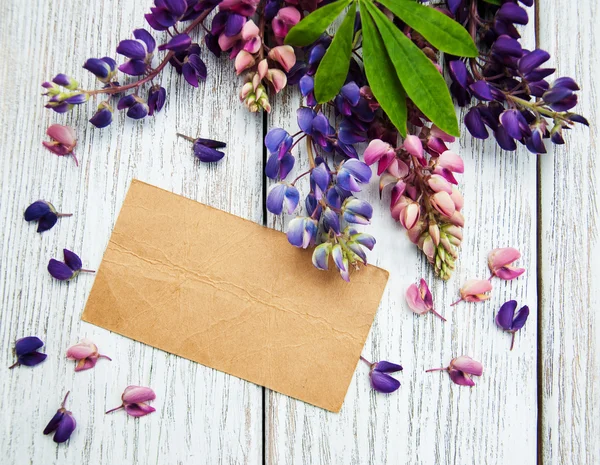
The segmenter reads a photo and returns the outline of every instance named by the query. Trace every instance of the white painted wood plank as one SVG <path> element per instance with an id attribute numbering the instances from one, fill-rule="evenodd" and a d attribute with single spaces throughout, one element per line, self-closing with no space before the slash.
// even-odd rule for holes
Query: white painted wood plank
<path id="1" fill-rule="evenodd" d="M 539 46 L 553 55 L 552 65 L 557 67 L 557 76 L 572 76 L 581 86 L 579 105 L 573 110 L 587 116 L 592 128 L 578 126 L 566 135 L 566 145 L 541 158 L 541 197 L 542 317 L 541 322 L 542 362 L 542 458 L 544 465 L 600 463 L 600 337 L 600 319 L 597 310 L 600 305 L 600 263 L 600 244 L 598 238 L 598 209 L 600 181 L 600 166 L 597 160 L 600 138 L 598 127 L 600 113 L 597 71 L 600 61 L 598 24 L 600 20 L 597 2 L 593 0 L 570 1 L 551 0 L 539 11 Z"/>
<path id="2" fill-rule="evenodd" d="M 493 142 L 479 143 L 465 133 L 454 149 L 464 157 L 466 171 L 460 182 L 465 198 L 465 240 L 455 276 L 446 283 L 434 278 L 427 262 L 409 241 L 401 227 L 392 221 L 388 208 L 389 196 L 380 202 L 375 181 L 361 197 L 371 200 L 375 208 L 372 225 L 364 229 L 376 236 L 378 243 L 370 255 L 371 263 L 390 270 L 390 280 L 363 353 L 369 359 L 402 362 L 401 390 L 388 396 L 376 393 L 370 389 L 367 366 L 359 363 L 340 414 L 334 414 L 268 390 L 266 418 L 266 458 L 268 464 L 449 464 L 462 465 L 474 463 L 534 465 L 536 461 L 537 398 L 536 379 L 536 158 L 523 149 L 515 153 L 503 153 Z M 493 298 L 486 303 L 449 306 L 457 297 L 459 287 L 469 278 L 488 278 L 487 254 L 493 247 L 514 246 L 523 252 L 521 263 L 528 268 L 527 275 L 513 282 L 494 281 Z M 465 354 L 482 361 L 486 370 L 473 389 L 453 385 L 446 374 L 424 373 L 426 369 L 448 364 L 451 358 Z M 515 349 L 509 352 L 510 336 L 501 332 L 494 323 L 495 313 L 502 303 L 513 298 L 531 307 L 530 321 L 517 337 Z M 404 298 L 406 287 L 423 276 L 430 283 L 437 309 L 449 319 L 444 324 L 432 315 L 418 317 L 408 310 Z M 295 109 L 300 104 L 299 95 L 278 99 L 269 121 L 269 127 L 284 127 L 292 133 L 296 131 Z M 300 161 L 294 172 L 299 173 L 307 169 L 306 155 L 301 144 Z M 268 225 L 282 229 L 284 224 L 268 214 Z M 530 44 L 534 37 L 533 28 L 525 33 Z M 306 193 L 307 185 L 301 183 L 301 190 Z"/>
<path id="3" fill-rule="evenodd" d="M 116 2 L 64 0 L 23 3 L 13 0 L 4 1 L 0 21 L 0 67 L 2 124 L 0 128 L 1 175 L 0 214 L 4 221 L 0 233 L 0 367 L 11 365 L 14 339 L 36 334 L 46 342 L 47 362 L 35 368 L 5 369 L 0 377 L 0 400 L 2 407 L 0 442 L 3 464 L 44 463 L 79 464 L 83 463 L 176 464 L 256 464 L 262 462 L 262 388 L 79 321 L 94 278 L 83 275 L 69 284 L 53 281 L 45 269 L 48 259 L 60 256 L 63 246 L 80 253 L 86 266 L 98 267 L 129 183 L 134 177 L 262 223 L 262 117 L 248 114 L 238 101 L 236 79 L 230 62 L 214 60 L 204 51 L 209 69 L 208 83 L 196 91 L 170 70 L 162 82 L 168 93 L 167 106 L 156 118 L 138 123 L 118 116 L 112 126 L 99 132 L 86 122 L 93 112 L 93 103 L 62 117 L 43 108 L 40 83 L 63 71 L 81 79 L 85 88 L 94 85 L 90 74 L 80 67 L 87 57 L 112 55 L 119 40 L 129 37 L 135 27 L 145 27 L 143 15 L 150 6 L 149 0 L 132 0 Z M 119 404 L 122 390 L 131 383 L 155 388 L 157 413 L 138 419 L 129 418 L 121 411 L 106 417 L 103 411 Z M 79 139 L 80 168 L 69 159 L 56 157 L 40 146 L 48 124 L 65 123 L 75 126 Z M 72 391 L 68 404 L 79 424 L 68 445 L 57 446 L 41 433 L 67 389 Z M 60 220 L 53 230 L 40 235 L 21 218 L 24 208 L 39 197 L 53 202 L 61 211 L 74 213 L 74 217 Z M 73 373 L 74 363 L 65 359 L 65 350 L 82 336 L 94 340 L 114 362 L 100 361 L 92 371 Z M 176 131 L 227 141 L 226 159 L 209 167 L 194 161 L 190 144 L 174 136 Z"/>

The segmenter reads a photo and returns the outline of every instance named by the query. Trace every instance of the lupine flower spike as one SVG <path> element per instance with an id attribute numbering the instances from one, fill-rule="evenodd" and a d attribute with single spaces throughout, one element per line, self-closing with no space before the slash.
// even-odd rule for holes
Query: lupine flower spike
<path id="1" fill-rule="evenodd" d="M 515 336 L 516 332 L 522 328 L 526 322 L 529 315 L 529 306 L 523 306 L 515 315 L 515 311 L 517 306 L 517 301 L 511 300 L 503 304 L 499 310 L 496 319 L 496 324 L 504 330 L 512 334 L 512 338 L 510 348 L 511 351 L 514 346 Z"/>
<path id="2" fill-rule="evenodd" d="M 525 268 L 518 268 L 511 265 L 522 256 L 517 249 L 510 247 L 507 248 L 498 248 L 493 250 L 488 257 L 488 265 L 492 274 L 489 279 L 495 276 L 504 280 L 511 280 L 517 278 L 525 272 Z"/>
<path id="3" fill-rule="evenodd" d="M 48 127 L 46 133 L 53 141 L 43 141 L 42 144 L 50 151 L 59 156 L 64 156 L 71 155 L 78 167 L 78 161 L 74 151 L 77 142 L 74 130 L 71 127 L 55 124 Z"/>
<path id="4" fill-rule="evenodd" d="M 46 354 L 36 351 L 41 348 L 44 344 L 39 338 L 32 336 L 28 336 L 17 340 L 15 344 L 15 353 L 17 357 L 17 361 L 8 368 L 11 369 L 19 365 L 30 366 L 34 366 L 42 362 L 47 358 Z"/>
<path id="5" fill-rule="evenodd" d="M 63 248 L 64 259 L 64 263 L 53 259 L 49 260 L 48 269 L 49 273 L 57 280 L 70 280 L 76 277 L 81 272 L 95 273 L 95 270 L 83 269 L 81 259 L 73 252 Z"/>
<path id="6" fill-rule="evenodd" d="M 449 373 L 451 379 L 455 384 L 467 386 L 474 386 L 475 384 L 471 377 L 474 376 L 481 376 L 483 372 L 483 367 L 481 363 L 474 360 L 470 357 L 463 355 L 453 359 L 448 367 L 435 368 L 427 370 L 425 372 L 446 371 Z"/>
<path id="7" fill-rule="evenodd" d="M 360 359 L 370 366 L 370 370 L 369 374 L 372 388 L 377 391 L 383 393 L 390 393 L 396 391 L 400 386 L 400 382 L 396 379 L 389 375 L 389 373 L 394 373 L 403 370 L 403 366 L 386 361 L 382 361 L 373 363 L 370 362 L 361 355 Z"/>
<path id="8" fill-rule="evenodd" d="M 37 232 L 41 232 L 46 231 L 52 228 L 60 217 L 68 217 L 73 215 L 70 213 L 58 213 L 52 204 L 43 200 L 38 200 L 30 205 L 24 212 L 24 217 L 26 221 L 37 221 L 38 225 Z"/>
<path id="9" fill-rule="evenodd" d="M 224 152 L 215 149 L 226 148 L 226 143 L 209 139 L 197 138 L 195 139 L 177 132 L 177 136 L 181 137 L 193 143 L 193 148 L 194 154 L 201 162 L 215 162 L 220 160 L 225 156 Z"/>
<path id="10" fill-rule="evenodd" d="M 68 440 L 76 427 L 76 421 L 71 412 L 66 410 L 65 406 L 69 393 L 67 392 L 61 405 L 42 433 L 45 435 L 55 432 L 53 439 L 55 443 L 62 443 Z"/>
<path id="11" fill-rule="evenodd" d="M 75 369 L 76 372 L 86 370 L 94 367 L 99 358 L 104 358 L 110 361 L 113 359 L 105 355 L 99 354 L 97 346 L 92 342 L 86 339 L 83 339 L 77 344 L 71 347 L 67 351 L 67 358 L 71 360 L 76 360 L 77 362 Z"/>
<path id="12" fill-rule="evenodd" d="M 444 321 L 447 320 L 433 308 L 433 302 L 432 295 L 424 279 L 421 279 L 418 288 L 416 284 L 411 284 L 406 291 L 406 300 L 408 305 L 413 312 L 419 315 L 422 315 L 429 312 L 433 313 Z"/>
<path id="13" fill-rule="evenodd" d="M 450 305 L 453 306 L 462 301 L 471 302 L 479 302 L 487 300 L 491 297 L 489 293 L 492 289 L 492 283 L 488 280 L 482 280 L 472 279 L 474 280 L 469 280 L 461 287 L 460 292 L 461 298 Z"/>
<path id="14" fill-rule="evenodd" d="M 107 414 L 120 409 L 124 409 L 130 416 L 139 417 L 146 415 L 155 411 L 155 408 L 145 403 L 155 399 L 156 395 L 152 389 L 147 387 L 133 386 L 128 386 L 125 390 L 122 396 L 122 405 L 107 411 Z"/>

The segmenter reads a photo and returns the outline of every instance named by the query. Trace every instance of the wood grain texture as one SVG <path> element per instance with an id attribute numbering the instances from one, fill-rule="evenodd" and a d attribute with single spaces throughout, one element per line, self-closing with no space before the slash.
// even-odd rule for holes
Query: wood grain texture
<path id="1" fill-rule="evenodd" d="M 43 108 L 40 83 L 63 71 L 82 81 L 83 88 L 96 87 L 91 75 L 80 67 L 87 58 L 114 54 L 118 40 L 128 38 L 135 27 L 145 27 L 143 16 L 151 4 L 146 0 L 81 2 L 76 0 L 37 1 L 26 4 L 13 0 L 4 2 L 0 19 L 1 63 L 0 108 L 4 117 L 0 130 L 1 176 L 0 214 L 3 219 L 0 234 L 0 367 L 11 365 L 14 339 L 34 334 L 46 341 L 47 361 L 36 368 L 2 369 L 0 388 L 0 448 L 3 464 L 43 463 L 150 464 L 254 464 L 262 462 L 262 388 L 238 379 L 79 321 L 94 278 L 86 274 L 67 284 L 52 280 L 45 268 L 50 257 L 60 258 L 64 246 L 80 254 L 87 268 L 98 267 L 129 183 L 134 177 L 249 219 L 262 223 L 262 117 L 250 114 L 239 104 L 237 79 L 229 62 L 218 63 L 205 52 L 210 72 L 207 82 L 195 91 L 170 69 L 161 82 L 169 94 L 165 109 L 156 117 L 138 123 L 117 114 L 111 127 L 98 131 L 86 122 L 95 110 L 92 102 L 68 115 L 57 115 Z M 122 411 L 105 416 L 104 411 L 119 404 L 122 390 L 129 384 L 147 385 L 157 392 L 156 413 L 141 419 L 128 418 Z M 71 159 L 56 157 L 41 146 L 46 127 L 53 122 L 74 125 L 78 135 L 79 169 Z M 68 445 L 59 446 L 41 433 L 67 390 L 72 390 L 68 405 L 79 424 Z M 73 213 L 74 217 L 61 219 L 53 230 L 40 235 L 21 218 L 25 206 L 40 198 L 52 201 L 60 211 Z M 74 363 L 65 359 L 65 349 L 84 336 L 94 340 L 114 361 L 101 360 L 94 370 L 74 374 Z M 194 160 L 189 143 L 174 136 L 177 132 L 227 141 L 227 157 L 218 164 L 204 165 Z"/>
<path id="2" fill-rule="evenodd" d="M 600 289 L 597 282 L 600 277 L 600 245 L 598 237 L 598 209 L 600 181 L 600 165 L 597 160 L 600 138 L 598 127 L 600 113 L 597 71 L 600 61 L 598 22 L 600 18 L 597 1 L 581 1 L 549 0 L 540 9 L 538 29 L 540 47 L 549 51 L 553 57 L 551 65 L 557 67 L 557 76 L 572 76 L 581 86 L 580 102 L 574 110 L 586 116 L 592 127 L 578 126 L 566 135 L 567 145 L 553 150 L 540 158 L 541 174 L 541 248 L 542 292 L 541 346 L 542 386 L 541 458 L 544 465 L 600 463 L 600 318 L 597 311 L 600 304 Z"/>
<path id="3" fill-rule="evenodd" d="M 367 365 L 359 363 L 341 412 L 333 414 L 268 390 L 266 410 L 266 463 L 271 464 L 445 464 L 462 465 L 475 463 L 532 465 L 536 463 L 537 393 L 536 368 L 537 359 L 536 296 L 536 158 L 523 149 L 513 153 L 501 152 L 494 142 L 477 142 L 467 132 L 453 147 L 465 159 L 465 172 L 460 186 L 465 198 L 465 240 L 455 276 L 445 283 L 434 277 L 425 259 L 409 241 L 402 227 L 393 221 L 388 211 L 389 193 L 380 202 L 376 181 L 358 196 L 368 199 L 375 207 L 372 225 L 363 229 L 376 236 L 378 242 L 370 257 L 370 262 L 390 271 L 390 279 L 363 354 L 369 360 L 388 360 L 402 363 L 405 371 L 397 377 L 403 382 L 400 391 L 388 396 L 376 393 L 370 388 Z M 513 282 L 494 280 L 493 298 L 486 303 L 449 306 L 458 296 L 458 289 L 469 278 L 488 278 L 487 255 L 494 247 L 513 246 L 524 252 L 521 262 L 528 270 L 525 276 Z M 499 306 L 511 298 L 531 307 L 531 321 L 517 337 L 515 349 L 509 352 L 510 336 L 497 329 L 494 318 Z M 473 389 L 453 385 L 446 373 L 424 373 L 426 369 L 447 365 L 452 358 L 464 354 L 482 361 L 486 370 Z M 449 319 L 446 323 L 431 315 L 419 317 L 410 312 L 405 303 L 405 289 L 422 275 L 429 282 L 437 309 Z M 300 95 L 287 93 L 276 101 L 268 126 L 286 128 L 291 134 L 297 131 L 295 110 L 300 103 Z M 306 153 L 301 142 L 297 164 L 290 179 L 307 169 Z M 284 230 L 286 221 L 268 214 L 268 225 Z M 526 43 L 533 44 L 535 32 L 531 29 L 524 32 Z M 307 182 L 300 182 L 299 189 L 306 194 Z"/>

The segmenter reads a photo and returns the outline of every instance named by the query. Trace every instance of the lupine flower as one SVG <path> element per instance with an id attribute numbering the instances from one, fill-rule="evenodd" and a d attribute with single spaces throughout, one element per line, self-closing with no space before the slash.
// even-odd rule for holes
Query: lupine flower
<path id="1" fill-rule="evenodd" d="M 193 87 L 198 87 L 200 81 L 204 81 L 207 76 L 207 69 L 204 61 L 200 58 L 201 48 L 196 42 L 187 49 L 185 51 L 176 53 L 170 60 L 170 64 L 175 68 L 178 74 L 183 74 L 184 79 Z"/>
<path id="2" fill-rule="evenodd" d="M 64 259 L 64 263 L 53 259 L 49 260 L 48 269 L 49 273 L 57 280 L 70 280 L 76 277 L 81 272 L 95 273 L 95 271 L 82 268 L 82 263 L 80 257 L 73 252 L 63 248 Z"/>
<path id="3" fill-rule="evenodd" d="M 113 109 L 111 105 L 106 101 L 99 104 L 96 112 L 89 121 L 93 125 L 98 128 L 103 128 L 111 124 L 113 115 Z"/>
<path id="4" fill-rule="evenodd" d="M 363 155 L 364 157 L 364 162 L 369 166 L 377 162 L 378 164 L 377 174 L 380 175 L 387 170 L 396 157 L 396 153 L 392 146 L 386 142 L 378 139 L 374 139 L 369 144 Z"/>
<path id="5" fill-rule="evenodd" d="M 186 50 L 190 47 L 192 43 L 191 38 L 187 33 L 183 33 L 174 36 L 165 44 L 160 45 L 157 49 L 161 51 L 168 50 L 175 52 L 182 52 Z"/>
<path id="6" fill-rule="evenodd" d="M 86 339 L 84 339 L 67 350 L 67 358 L 71 360 L 76 360 L 77 362 L 75 369 L 76 372 L 86 370 L 94 367 L 98 359 L 101 358 L 112 360 L 111 358 L 105 355 L 99 354 L 97 346 L 92 342 Z"/>
<path id="7" fill-rule="evenodd" d="M 194 139 L 194 138 L 177 133 L 177 135 L 193 143 L 193 148 L 194 154 L 201 162 L 215 162 L 220 160 L 225 156 L 224 152 L 217 150 L 218 149 L 226 147 L 226 143 L 209 139 L 198 138 Z"/>
<path id="8" fill-rule="evenodd" d="M 397 390 L 401 385 L 398 380 L 389 375 L 389 373 L 394 373 L 403 370 L 403 366 L 386 361 L 381 361 L 373 363 L 370 362 L 361 355 L 360 359 L 369 365 L 370 369 L 369 375 L 372 388 L 377 391 L 383 393 L 391 393 Z"/>
<path id="9" fill-rule="evenodd" d="M 53 125 L 49 126 L 46 132 L 46 134 L 53 140 L 49 142 L 43 140 L 42 144 L 49 150 L 59 156 L 64 156 L 71 155 L 78 167 L 78 161 L 74 151 L 74 149 L 77 144 L 76 136 L 73 128 L 56 124 Z"/>
<path id="10" fill-rule="evenodd" d="M 117 108 L 119 110 L 127 109 L 127 116 L 133 119 L 141 119 L 147 116 L 150 110 L 148 105 L 146 101 L 142 98 L 134 94 L 130 94 L 123 97 L 118 101 Z"/>
<path id="11" fill-rule="evenodd" d="M 121 41 L 117 47 L 116 52 L 129 58 L 127 62 L 119 66 L 119 70 L 126 74 L 134 76 L 143 75 L 151 65 L 154 50 L 156 46 L 156 42 L 149 32 L 144 29 L 137 29 L 132 32 L 136 40 L 129 39 Z"/>
<path id="12" fill-rule="evenodd" d="M 490 278 L 494 276 L 504 280 L 511 280 L 517 278 L 525 272 L 525 268 L 518 268 L 511 265 L 522 256 L 516 248 L 506 247 L 508 248 L 498 248 L 493 250 L 488 257 L 488 265 L 492 274 Z"/>
<path id="13" fill-rule="evenodd" d="M 15 353 L 17 357 L 17 361 L 8 368 L 11 369 L 19 365 L 30 366 L 34 366 L 42 362 L 46 359 L 47 355 L 36 351 L 41 348 L 44 344 L 39 338 L 32 336 L 28 336 L 17 340 L 15 344 Z"/>
<path id="14" fill-rule="evenodd" d="M 337 175 L 337 182 L 340 187 L 351 192 L 359 192 L 361 188 L 360 184 L 368 183 L 372 174 L 370 168 L 364 163 L 355 159 L 350 159 L 343 163 L 338 170 Z"/>
<path id="15" fill-rule="evenodd" d="M 281 214 L 284 209 L 289 214 L 293 213 L 299 202 L 299 193 L 296 187 L 292 185 L 284 183 L 277 183 L 270 188 L 267 196 L 266 205 L 268 210 L 272 213 L 277 215 Z"/>
<path id="16" fill-rule="evenodd" d="M 291 220 L 288 225 L 287 237 L 290 244 L 296 247 L 303 248 L 305 249 L 314 244 L 318 229 L 317 221 L 308 217 L 296 217 Z"/>
<path id="17" fill-rule="evenodd" d="M 406 291 L 406 300 L 408 305 L 413 312 L 419 315 L 422 315 L 429 312 L 433 313 L 444 321 L 447 321 L 443 316 L 434 310 L 433 305 L 433 300 L 432 295 L 425 280 L 421 278 L 419 286 L 415 284 L 411 284 Z"/>
<path id="18" fill-rule="evenodd" d="M 481 363 L 474 360 L 470 357 L 463 355 L 453 359 L 448 367 L 436 368 L 426 370 L 426 372 L 441 371 L 447 371 L 449 374 L 451 379 L 455 384 L 473 387 L 475 384 L 471 377 L 474 376 L 481 376 L 483 372 L 483 367 Z"/>
<path id="19" fill-rule="evenodd" d="M 27 207 L 24 213 L 24 219 L 29 222 L 34 221 L 38 222 L 37 232 L 42 232 L 52 228 L 60 217 L 68 217 L 73 215 L 69 213 L 58 213 L 52 204 L 43 200 L 38 200 Z"/>
<path id="20" fill-rule="evenodd" d="M 104 57 L 99 59 L 95 58 L 90 58 L 84 63 L 83 68 L 87 70 L 96 76 L 98 80 L 106 84 L 113 80 L 116 74 L 116 61 L 109 57 Z"/>
<path id="21" fill-rule="evenodd" d="M 290 71 L 296 62 L 296 58 L 295 53 L 293 47 L 285 45 L 273 47 L 269 52 L 267 56 L 271 59 L 279 63 L 286 72 L 286 73 Z"/>
<path id="22" fill-rule="evenodd" d="M 156 113 L 160 112 L 164 105 L 166 98 L 166 92 L 165 88 L 158 85 L 155 85 L 150 89 L 148 97 L 148 106 L 149 110 L 148 114 L 152 116 Z"/>
<path id="23" fill-rule="evenodd" d="M 286 6 L 288 7 L 281 8 L 273 19 L 272 24 L 274 34 L 277 40 L 281 43 L 291 28 L 301 20 L 302 16 L 298 9 L 292 6 Z"/>
<path id="24" fill-rule="evenodd" d="M 353 197 L 349 197 L 344 202 L 342 206 L 342 211 L 343 217 L 348 223 L 357 224 L 368 225 L 372 216 L 373 210 L 372 206 L 368 202 Z"/>
<path id="25" fill-rule="evenodd" d="M 145 403 L 154 400 L 156 396 L 153 390 L 147 387 L 133 386 L 128 386 L 122 395 L 122 405 L 107 411 L 107 414 L 120 409 L 124 409 L 130 416 L 139 417 L 146 415 L 155 411 L 155 408 Z"/>
<path id="26" fill-rule="evenodd" d="M 495 320 L 497 325 L 504 330 L 512 334 L 510 350 L 512 350 L 514 346 L 515 336 L 516 332 L 522 328 L 526 322 L 529 315 L 529 306 L 523 306 L 515 315 L 515 311 L 517 306 L 517 301 L 511 300 L 504 303 L 499 310 Z"/>
<path id="27" fill-rule="evenodd" d="M 53 440 L 57 443 L 62 443 L 68 440 L 76 427 L 76 421 L 71 411 L 66 410 L 65 406 L 69 393 L 67 392 L 60 407 L 45 428 L 42 434 L 47 435 L 54 432 Z"/>
<path id="28" fill-rule="evenodd" d="M 468 281 L 461 287 L 460 291 L 461 299 L 451 304 L 452 307 L 462 301 L 471 302 L 479 302 L 487 300 L 491 297 L 488 293 L 492 290 L 492 283 L 488 280 L 483 280 L 473 279 Z"/>

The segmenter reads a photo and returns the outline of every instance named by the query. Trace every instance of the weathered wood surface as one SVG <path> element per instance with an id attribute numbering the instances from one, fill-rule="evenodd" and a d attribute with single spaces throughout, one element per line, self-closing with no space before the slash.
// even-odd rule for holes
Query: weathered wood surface
<path id="1" fill-rule="evenodd" d="M 80 317 L 94 277 L 83 275 L 70 284 L 54 282 L 45 270 L 48 258 L 60 256 L 63 246 L 80 253 L 87 267 L 98 266 L 130 180 L 135 177 L 255 221 L 263 223 L 263 123 L 260 116 L 247 114 L 239 103 L 231 63 L 210 58 L 208 83 L 194 91 L 171 71 L 161 80 L 169 95 L 164 113 L 140 124 L 120 117 L 110 128 L 99 131 L 86 124 L 94 104 L 63 116 L 44 110 L 39 84 L 59 72 L 68 72 L 90 87 L 94 81 L 80 66 L 88 57 L 105 55 L 142 23 L 148 0 L 114 2 L 65 0 L 24 3 L 6 0 L 0 18 L 0 115 L 0 183 L 0 366 L 11 365 L 14 339 L 35 333 L 45 341 L 49 359 L 37 368 L 6 370 L 0 378 L 0 449 L 3 464 L 41 463 L 224 464 L 535 464 L 540 450 L 541 464 L 600 463 L 599 376 L 600 322 L 594 311 L 600 303 L 598 280 L 597 187 L 599 181 L 597 129 L 578 128 L 567 135 L 567 146 L 537 160 L 523 149 L 511 155 L 464 135 L 453 147 L 465 158 L 466 171 L 461 180 L 467 223 L 457 273 L 446 285 L 433 278 L 431 270 L 391 218 L 373 183 L 362 195 L 376 204 L 373 225 L 368 228 L 379 240 L 370 262 L 390 270 L 390 281 L 363 354 L 369 359 L 402 362 L 401 390 L 387 397 L 370 390 L 367 365 L 359 364 L 340 415 L 325 411 L 81 322 Z M 574 76 L 583 87 L 581 110 L 593 123 L 598 120 L 598 90 L 592 74 L 599 61 L 596 5 L 593 1 L 548 0 L 540 9 L 537 24 L 526 29 L 527 43 L 549 49 L 561 74 Z M 466 278 L 487 276 L 486 255 L 491 248 L 510 245 L 521 248 L 527 275 L 511 283 L 497 281 L 490 302 L 449 307 Z M 157 391 L 156 413 L 137 421 L 118 412 L 106 417 L 103 411 L 118 404 L 122 390 L 129 384 L 149 385 Z M 473 390 L 453 385 L 444 373 L 424 373 L 425 369 L 444 364 L 461 353 L 482 360 L 486 370 Z M 74 125 L 79 135 L 79 169 L 71 160 L 55 157 L 40 146 L 47 126 L 55 122 Z M 40 434 L 67 389 L 72 391 L 68 406 L 76 415 L 79 426 L 68 446 L 58 446 Z M 493 317 L 500 304 L 511 297 L 531 307 L 530 321 L 517 337 L 515 351 L 509 352 L 510 337 L 497 329 Z M 60 211 L 75 213 L 41 236 L 21 219 L 23 209 L 38 197 L 52 201 Z M 437 308 L 449 321 L 444 323 L 432 315 L 417 317 L 405 307 L 404 289 L 423 275 L 431 285 Z M 176 131 L 227 141 L 227 158 L 213 167 L 193 161 L 188 142 L 175 138 Z M 114 362 L 100 361 L 94 370 L 76 374 L 63 352 L 81 337 L 91 337 Z M 296 128 L 297 93 L 278 96 L 266 127 Z M 283 230 L 285 224 L 268 214 L 267 225 Z M 301 143 L 296 173 L 307 163 Z"/>

